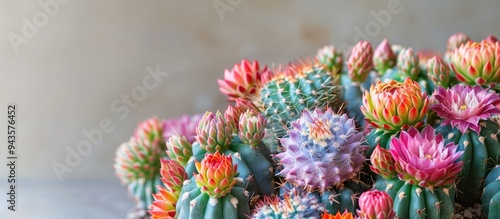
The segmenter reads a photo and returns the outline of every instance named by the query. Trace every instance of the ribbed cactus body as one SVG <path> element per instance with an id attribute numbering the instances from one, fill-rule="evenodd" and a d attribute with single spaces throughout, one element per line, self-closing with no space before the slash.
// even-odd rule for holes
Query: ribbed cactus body
<path id="1" fill-rule="evenodd" d="M 221 152 L 225 155 L 231 155 L 234 164 L 237 164 L 237 170 L 239 173 L 238 177 L 243 179 L 245 187 L 249 190 L 250 195 L 256 194 L 265 195 L 269 195 L 273 193 L 274 189 L 274 178 L 273 167 L 268 153 L 265 152 L 266 148 L 262 144 L 257 148 L 252 149 L 249 145 L 245 144 L 236 136 L 234 136 L 231 143 L 227 149 Z M 201 161 L 207 152 L 207 151 L 201 148 L 196 141 L 193 145 L 193 158 L 190 160 L 185 168 L 189 178 L 192 179 L 193 173 L 197 173 L 194 160 Z"/>
<path id="2" fill-rule="evenodd" d="M 324 67 L 318 66 L 312 66 L 309 68 L 301 69 L 291 75 L 286 74 L 273 78 L 263 85 L 260 91 L 261 105 L 263 108 L 263 112 L 268 120 L 268 128 L 278 137 L 283 137 L 286 133 L 286 129 L 290 127 L 290 122 L 295 120 L 300 116 L 302 111 L 306 109 L 322 108 L 323 109 L 327 107 L 334 108 L 340 107 L 342 93 L 339 76 L 328 71 Z"/>
<path id="3" fill-rule="evenodd" d="M 374 189 L 387 192 L 393 200 L 394 204 L 394 210 L 398 219 L 423 219 L 446 218 L 451 218 L 454 211 L 454 197 L 456 192 L 454 187 L 437 187 L 432 189 L 432 190 L 407 183 L 398 179 L 386 180 L 379 176 L 374 186 Z"/>
<path id="4" fill-rule="evenodd" d="M 194 179 L 186 181 L 176 206 L 177 213 L 176 218 L 182 219 L 193 218 L 206 218 L 229 219 L 237 219 L 235 218 L 243 219 L 247 218 L 250 214 L 248 193 L 242 183 L 239 183 L 234 186 L 229 193 L 222 197 L 218 198 L 212 198 L 207 193 L 203 193 L 200 187 L 197 186 Z"/>
<path id="5" fill-rule="evenodd" d="M 371 72 L 365 81 L 361 83 L 354 83 L 349 77 L 346 72 L 341 75 L 341 83 L 343 90 L 343 100 L 345 104 L 346 102 L 345 110 L 349 117 L 354 118 L 356 122 L 359 127 L 363 127 L 365 124 L 364 116 L 361 112 L 360 108 L 362 104 L 362 100 L 363 92 L 370 89 L 371 84 L 376 82 L 378 80 L 376 72 Z"/>
<path id="6" fill-rule="evenodd" d="M 324 210 L 324 207 L 319 201 L 316 197 L 308 195 L 308 193 L 301 191 L 297 190 L 293 190 L 284 194 L 285 195 L 279 196 L 265 197 L 257 203 L 251 218 L 254 219 L 293 219 L 297 218 L 312 219 L 320 218 L 320 217 Z"/>
<path id="7" fill-rule="evenodd" d="M 389 149 L 390 147 L 390 139 L 393 137 L 397 137 L 399 133 L 399 132 L 393 133 L 395 132 L 387 132 L 382 129 L 373 128 L 370 132 L 366 137 L 369 147 L 366 154 L 366 157 L 369 158 L 373 152 L 373 151 L 377 145 L 385 149 Z"/>
<path id="8" fill-rule="evenodd" d="M 128 190 L 133 197 L 137 203 L 138 207 L 143 209 L 147 209 L 151 205 L 154 200 L 153 195 L 159 192 L 158 186 L 162 186 L 164 185 L 161 180 L 159 172 L 157 177 L 149 178 L 141 178 L 137 180 L 130 182 L 127 186 Z"/>
<path id="9" fill-rule="evenodd" d="M 458 145 L 458 150 L 464 151 L 461 159 L 463 162 L 463 166 L 462 170 L 459 174 L 458 178 L 457 189 L 462 192 L 458 194 L 457 201 L 467 206 L 471 206 L 474 202 L 478 202 L 480 198 L 482 185 L 484 178 L 490 169 L 500 162 L 500 155 L 499 128 L 494 122 L 487 120 L 480 122 L 481 130 L 479 133 L 469 130 L 464 134 L 456 128 L 453 128 L 449 125 L 441 126 L 436 129 L 436 132 L 440 133 L 446 138 L 446 142 L 453 142 Z"/>
<path id="10" fill-rule="evenodd" d="M 483 211 L 486 216 L 491 219 L 496 218 L 500 218 L 500 189 L 499 191 L 500 185 L 500 165 L 496 165 L 486 177 L 484 183 L 484 188 L 483 193 L 481 198 L 482 200 Z"/>

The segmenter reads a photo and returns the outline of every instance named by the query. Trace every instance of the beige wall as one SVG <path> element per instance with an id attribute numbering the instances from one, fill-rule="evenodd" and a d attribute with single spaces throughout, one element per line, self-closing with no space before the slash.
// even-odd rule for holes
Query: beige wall
<path id="1" fill-rule="evenodd" d="M 80 142 L 87 139 L 82 131 L 98 128 L 101 120 L 109 121 L 115 129 L 103 135 L 103 140 L 68 173 L 62 175 L 63 179 L 96 178 L 114 178 L 113 164 L 114 152 L 119 144 L 128 139 L 137 123 L 153 114 L 165 118 L 209 110 L 224 109 L 226 104 L 224 96 L 219 93 L 216 79 L 223 77 L 223 70 L 230 67 L 242 58 L 258 59 L 263 63 L 279 63 L 314 54 L 318 47 L 327 44 L 353 44 L 357 28 L 370 35 L 369 41 L 377 44 L 384 38 L 389 38 L 391 43 L 399 43 L 419 49 L 430 48 L 444 50 L 447 36 L 461 30 L 477 41 L 490 33 L 500 36 L 499 2 L 489 5 L 466 1 L 455 4 L 448 0 L 427 4 L 421 1 L 392 0 L 397 5 L 389 21 L 377 31 L 374 17 L 370 12 L 390 11 L 386 3 L 378 4 L 373 1 L 324 1 L 312 3 L 308 1 L 242 1 L 223 14 L 223 21 L 218 15 L 211 1 L 200 1 L 74 0 L 58 3 L 58 10 L 43 23 L 45 13 L 37 1 L 18 0 L 0 2 L 0 110 L 0 125 L 6 124 L 6 107 L 9 102 L 18 103 L 18 113 L 20 178 L 57 179 L 51 165 L 54 161 L 66 165 L 67 147 L 74 150 Z M 141 88 L 137 88 L 148 73 L 146 67 L 156 68 L 157 64 L 163 72 L 169 72 L 157 88 L 147 91 L 147 97 L 126 115 L 112 111 L 111 104 L 125 94 Z M 24 18 L 32 21 L 34 16 L 39 19 L 38 31 L 17 46 L 10 42 L 13 35 L 23 36 Z M 5 128 L 0 128 L 0 141 L 6 141 Z M 365 30 L 366 24 L 375 27 L 369 34 Z M 1 148 L 0 156 L 5 157 L 6 150 Z"/>

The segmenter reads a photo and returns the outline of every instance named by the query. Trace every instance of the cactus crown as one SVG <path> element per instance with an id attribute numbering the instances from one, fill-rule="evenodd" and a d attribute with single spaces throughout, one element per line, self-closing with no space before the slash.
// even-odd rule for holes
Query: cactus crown
<path id="1" fill-rule="evenodd" d="M 291 182 L 310 190 L 315 190 L 317 189 L 322 191 L 331 187 L 340 185 L 342 182 L 355 178 L 358 171 L 364 161 L 364 146 L 361 145 L 364 140 L 362 133 L 357 131 L 353 119 L 348 118 L 346 114 L 340 115 L 336 114 L 330 109 L 323 111 L 317 109 L 313 111 L 304 111 L 302 116 L 296 121 L 292 123 L 292 128 L 289 132 L 289 137 L 280 139 L 285 151 L 275 156 L 279 159 L 279 163 L 283 168 L 279 174 Z"/>

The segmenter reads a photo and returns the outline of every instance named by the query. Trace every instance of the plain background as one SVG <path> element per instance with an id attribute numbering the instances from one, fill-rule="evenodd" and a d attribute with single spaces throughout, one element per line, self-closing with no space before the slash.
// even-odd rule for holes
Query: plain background
<path id="1" fill-rule="evenodd" d="M 26 182 L 47 182 L 55 188 L 66 180 L 103 180 L 125 192 L 116 178 L 112 167 L 116 148 L 130 137 L 137 123 L 153 115 L 165 118 L 225 109 L 227 105 L 225 98 L 218 90 L 217 79 L 223 78 L 224 69 L 230 68 L 242 59 L 259 60 L 262 64 L 284 63 L 315 54 L 318 48 L 328 44 L 339 45 L 354 44 L 360 31 L 366 34 L 375 48 L 385 37 L 393 44 L 400 44 L 418 49 L 445 50 L 447 37 L 454 33 L 462 31 L 478 42 L 489 34 L 500 36 L 500 1 L 481 4 L 475 1 L 430 1 L 392 0 L 399 3 L 398 13 L 381 22 L 373 15 L 388 12 L 388 1 L 242 1 L 231 6 L 228 1 L 201 1 L 73 0 L 58 4 L 58 8 L 26 43 L 17 46 L 17 53 L 9 38 L 13 33 L 21 36 L 26 20 L 31 21 L 45 10 L 39 5 L 50 1 L 2 0 L 0 4 L 0 110 L 0 141 L 6 142 L 6 109 L 8 103 L 16 103 L 18 107 L 18 151 L 19 157 L 18 177 Z M 98 128 L 101 120 L 108 118 L 115 128 L 111 133 L 104 134 L 101 142 L 70 172 L 63 174 L 63 181 L 58 181 L 51 165 L 55 162 L 65 163 L 69 148 L 75 148 L 80 141 L 85 140 L 84 131 Z M 140 85 L 147 72 L 147 65 L 169 73 L 157 88 L 147 91 L 147 96 L 123 118 L 111 109 L 111 104 Z M 0 165 L 0 192 L 4 194 L 7 169 L 2 161 Z M 229 5 L 229 10 L 219 16 L 213 2 Z M 0 160 L 4 160 L 7 150 L 1 146 Z"/>

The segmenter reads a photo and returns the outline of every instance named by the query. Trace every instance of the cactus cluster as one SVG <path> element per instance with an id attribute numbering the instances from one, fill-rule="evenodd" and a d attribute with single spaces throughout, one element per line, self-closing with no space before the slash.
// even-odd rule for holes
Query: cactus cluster
<path id="1" fill-rule="evenodd" d="M 314 57 L 270 68 L 255 61 L 244 60 L 223 72 L 223 79 L 218 80 L 219 90 L 226 95 L 230 104 L 225 110 L 163 121 L 155 117 L 140 124 L 130 140 L 120 146 L 116 152 L 115 169 L 118 177 L 128 188 L 139 208 L 148 209 L 151 218 L 357 218 L 365 219 L 425 218 L 450 218 L 454 213 L 454 203 L 459 202 L 464 208 L 482 201 L 484 217 L 499 218 L 500 195 L 498 191 L 500 175 L 500 125 L 498 117 L 500 113 L 500 42 L 492 35 L 477 43 L 462 32 L 451 36 L 446 43 L 447 50 L 442 53 L 389 44 L 385 39 L 375 48 L 369 41 L 360 41 L 348 52 L 331 45 L 320 48 Z"/>

